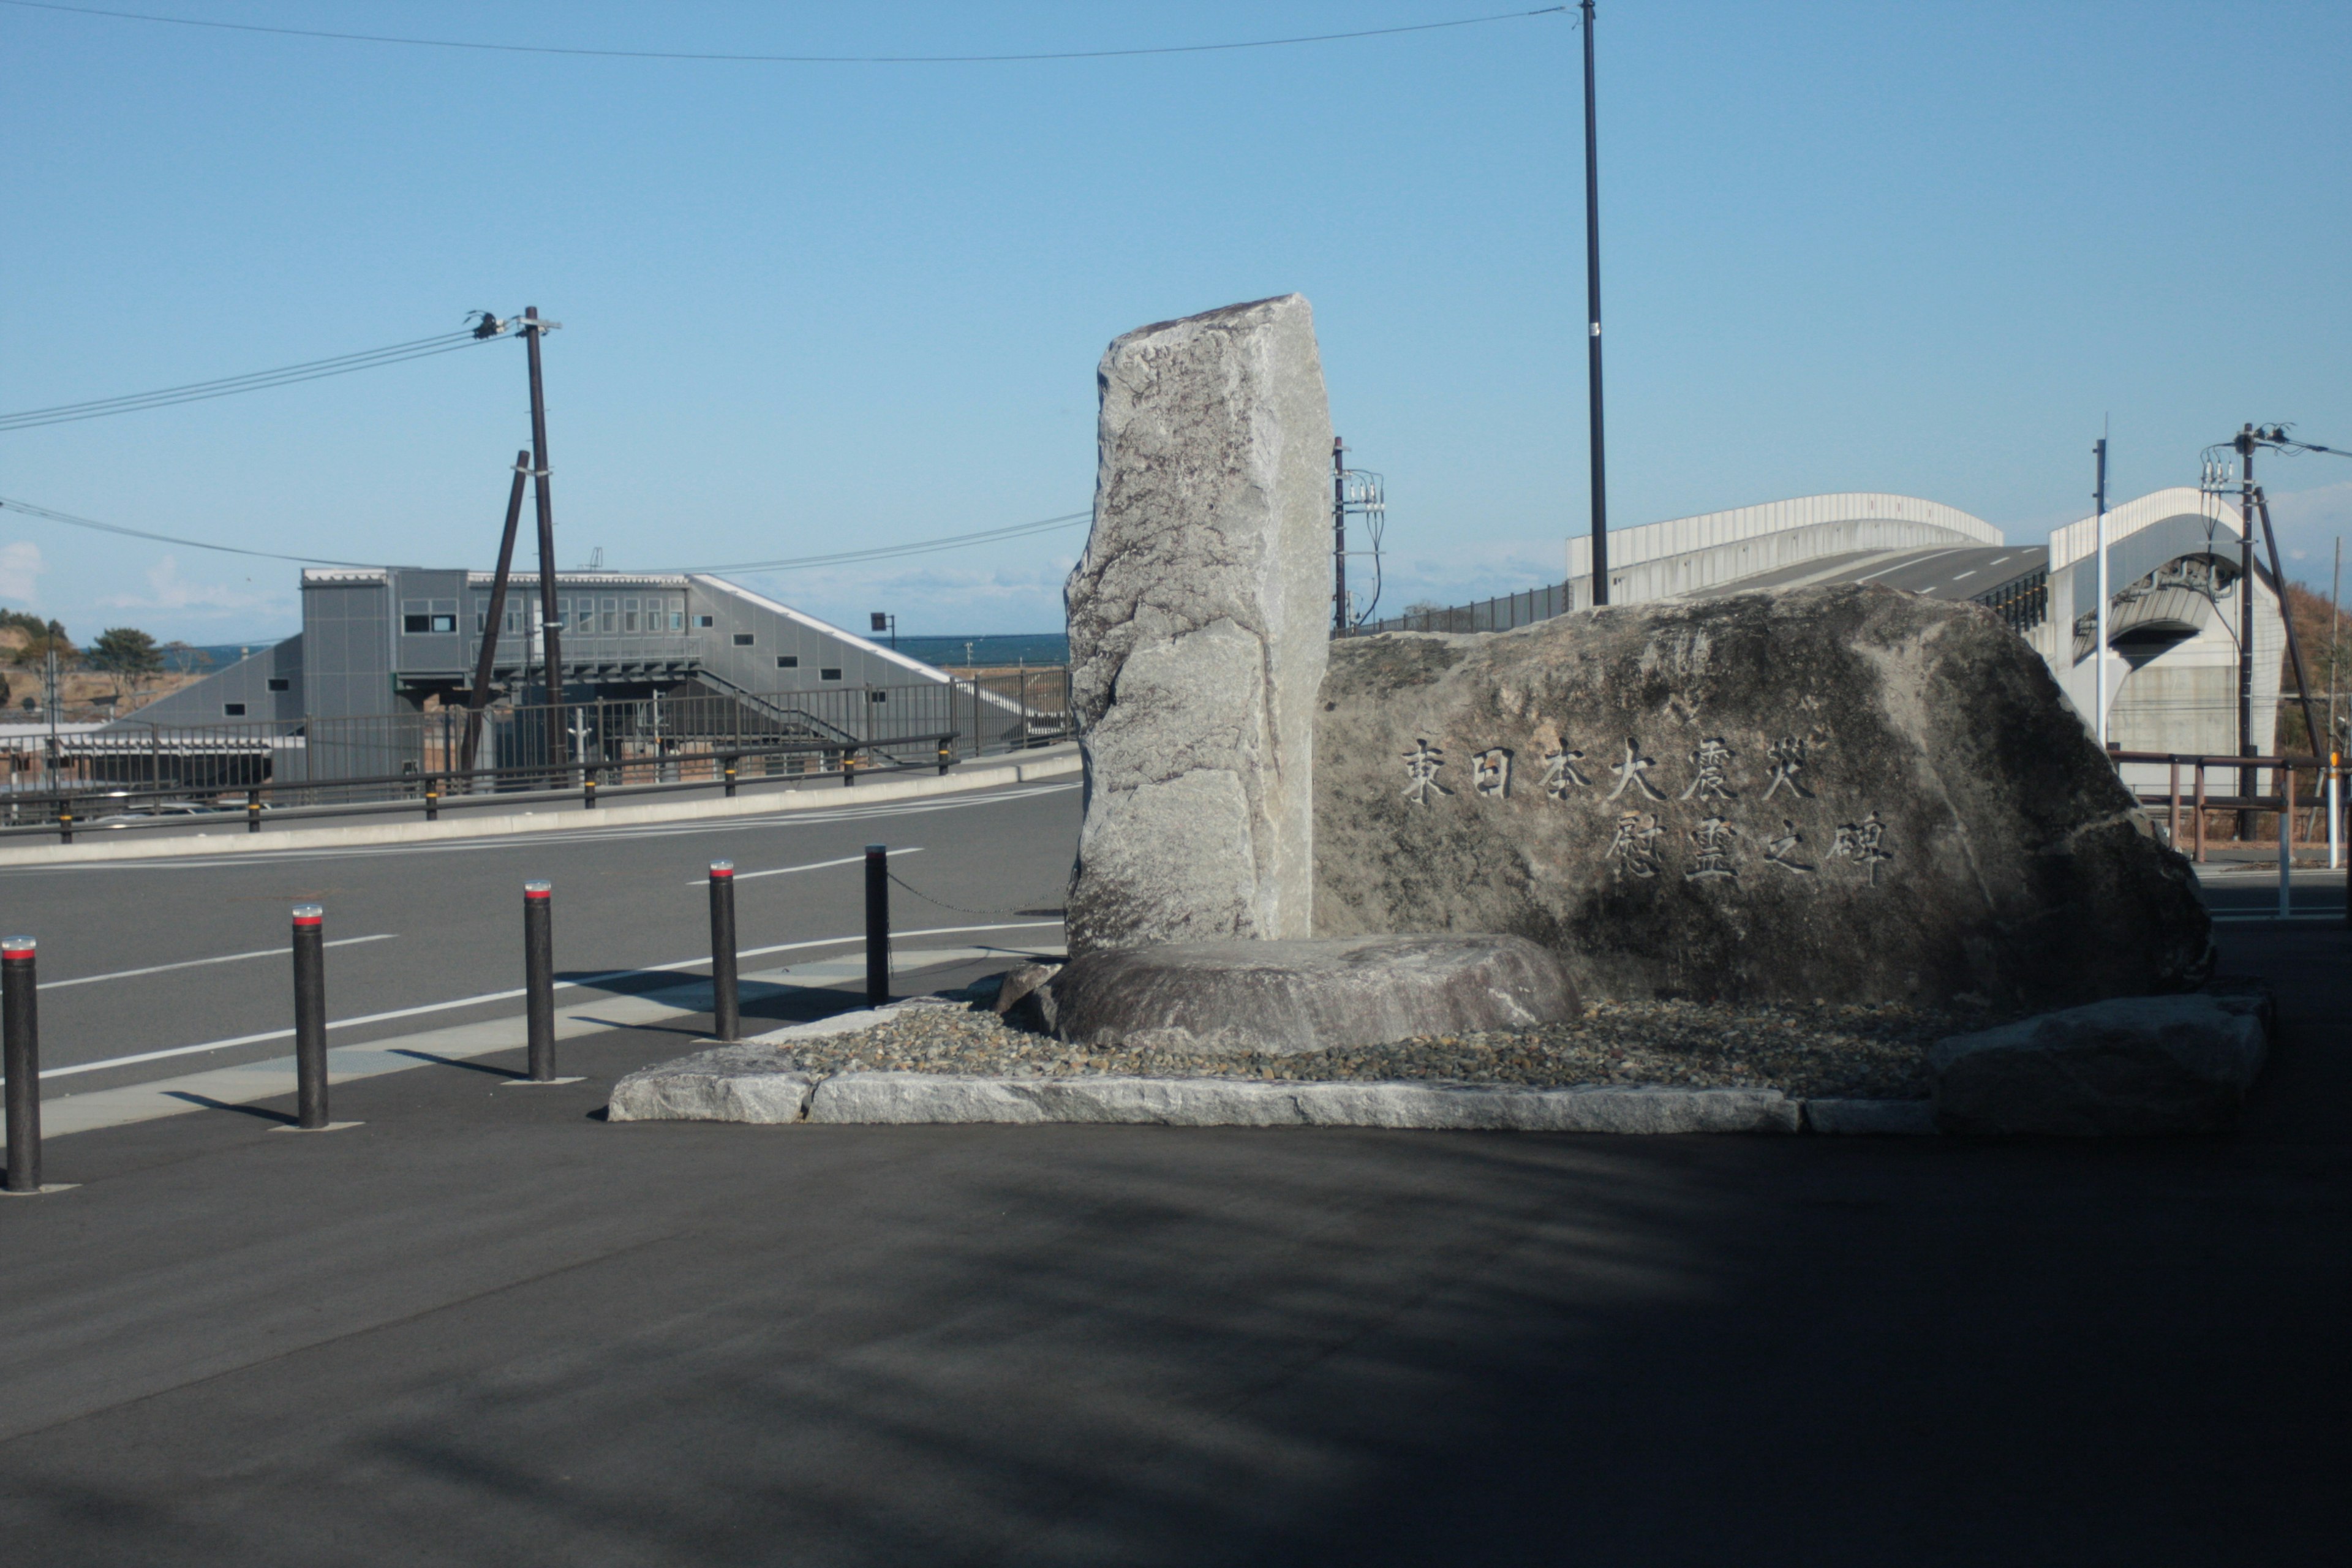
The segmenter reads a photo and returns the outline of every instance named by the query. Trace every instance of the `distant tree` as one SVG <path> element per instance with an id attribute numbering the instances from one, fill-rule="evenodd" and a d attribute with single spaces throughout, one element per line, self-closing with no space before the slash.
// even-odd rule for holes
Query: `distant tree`
<path id="1" fill-rule="evenodd" d="M 14 632 L 23 640 L 6 653 L 10 662 L 20 665 L 41 665 L 53 648 L 62 661 L 71 661 L 79 656 L 60 622 L 17 611 L 0 611 L 0 633 Z"/>
<path id="2" fill-rule="evenodd" d="M 209 655 L 183 640 L 175 639 L 163 645 L 162 650 L 166 667 L 175 671 L 189 672 L 209 668 L 214 662 Z"/>
<path id="3" fill-rule="evenodd" d="M 155 673 L 162 667 L 162 658 L 154 638 L 144 631 L 131 627 L 117 627 L 106 629 L 92 642 L 85 658 L 90 667 L 111 676 L 117 699 L 124 694 L 126 683 L 135 691 L 140 678 Z"/>

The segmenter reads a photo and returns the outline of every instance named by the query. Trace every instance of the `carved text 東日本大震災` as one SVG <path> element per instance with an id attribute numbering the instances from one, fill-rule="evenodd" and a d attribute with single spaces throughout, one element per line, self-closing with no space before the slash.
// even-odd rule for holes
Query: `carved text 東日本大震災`
<path id="1" fill-rule="evenodd" d="M 1805 742 L 1798 737 L 1785 737 L 1769 743 L 1767 755 L 1773 766 L 1772 776 L 1761 798 L 1769 799 L 1785 784 L 1793 794 L 1801 798 L 1811 798 L 1812 794 L 1796 776 L 1805 766 Z"/>
<path id="2" fill-rule="evenodd" d="M 1443 751 L 1423 739 L 1416 742 L 1416 751 L 1403 754 L 1408 765 L 1408 784 L 1402 797 L 1417 804 L 1428 805 L 1431 793 L 1450 795 L 1453 792 L 1436 782 L 1436 772 L 1444 765 Z"/>
<path id="3" fill-rule="evenodd" d="M 1679 798 L 1685 800 L 1710 798 L 1728 801 L 1737 799 L 1736 794 L 1727 788 L 1727 767 L 1734 754 L 1720 737 L 1702 740 L 1691 755 L 1694 773 L 1692 780 Z"/>
<path id="4" fill-rule="evenodd" d="M 1491 747 L 1473 754 L 1473 790 L 1480 795 L 1497 798 L 1507 797 L 1512 755 L 1508 750 L 1499 747 Z"/>
<path id="5" fill-rule="evenodd" d="M 1646 776 L 1654 760 L 1640 755 L 1638 739 L 1629 738 L 1625 743 L 1623 759 L 1612 769 L 1618 781 L 1603 797 L 1604 801 L 1614 801 L 1631 785 L 1637 785 L 1650 799 L 1663 801 L 1665 797 Z"/>
<path id="6" fill-rule="evenodd" d="M 1569 749 L 1564 739 L 1557 750 L 1544 755 L 1546 770 L 1541 782 L 1546 795 L 1555 800 L 1564 799 L 1570 788 L 1590 787 L 1591 781 L 1580 773 L 1576 765 L 1586 755 L 1582 751 Z"/>

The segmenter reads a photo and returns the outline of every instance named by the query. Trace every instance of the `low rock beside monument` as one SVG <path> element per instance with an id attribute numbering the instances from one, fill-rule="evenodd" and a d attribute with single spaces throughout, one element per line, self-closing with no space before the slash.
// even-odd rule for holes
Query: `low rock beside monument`
<path id="1" fill-rule="evenodd" d="M 1557 955 L 1518 938 L 1480 936 L 1424 936 L 1172 944 L 1081 954 L 1053 979 L 1055 1030 L 1065 1040 L 1089 1047 L 1223 1055 L 1247 1051 L 1283 1054 L 1385 1044 L 1415 1037 L 1527 1027 L 1574 1017 L 1582 1010 Z"/>
<path id="2" fill-rule="evenodd" d="M 2193 985 L 2208 962 L 2210 926 L 2187 861 L 2161 844 L 2031 648 L 1990 613 L 1873 586 L 1840 586 L 1584 611 L 1512 632 L 1470 636 L 1391 634 L 1335 641 L 1318 713 L 1316 833 L 1318 934 L 1463 931 L 1513 932 L 1557 952 L 1587 997 L 1823 1000 L 2040 1008 Z"/>
<path id="3" fill-rule="evenodd" d="M 2121 1135 L 2220 1131 L 2232 1122 L 2267 1054 L 2266 999 L 2199 994 L 2117 998 L 2024 1019 L 2007 1026 L 1945 1039 L 1930 1052 L 1938 1123 L 1946 1131 L 1989 1134 Z"/>

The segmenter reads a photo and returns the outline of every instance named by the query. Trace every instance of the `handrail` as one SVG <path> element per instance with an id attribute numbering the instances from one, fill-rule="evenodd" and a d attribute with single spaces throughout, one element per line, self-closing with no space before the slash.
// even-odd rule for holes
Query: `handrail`
<path id="1" fill-rule="evenodd" d="M 733 798 L 742 782 L 739 764 L 747 760 L 814 753 L 839 757 L 839 766 L 782 776 L 786 780 L 838 775 L 850 787 L 859 773 L 879 766 L 900 772 L 934 764 L 942 775 L 958 763 L 959 731 L 944 731 L 847 743 L 822 738 L 619 759 L 583 759 L 562 763 L 235 784 L 206 790 L 168 786 L 19 795 L 10 804 L 48 812 L 45 819 L 0 825 L 0 840 L 55 833 L 68 845 L 75 830 L 95 825 L 74 808 L 94 804 L 125 809 L 143 801 L 163 804 L 210 798 L 215 809 L 205 813 L 105 823 L 107 831 L 133 831 L 187 826 L 191 820 L 236 815 L 238 806 L 220 804 L 221 797 L 241 794 L 248 834 L 261 831 L 264 796 L 391 786 L 414 792 L 391 800 L 320 802 L 267 809 L 305 818 L 423 810 L 428 821 L 437 820 L 441 809 L 477 805 L 510 805 L 575 796 L 593 810 L 601 799 L 714 788 Z M 707 763 L 710 776 L 603 784 L 604 774 Z M 519 777 L 580 779 L 540 789 L 499 789 L 499 781 Z M 918 763 L 892 755 L 892 752 L 928 746 L 935 755 Z"/>

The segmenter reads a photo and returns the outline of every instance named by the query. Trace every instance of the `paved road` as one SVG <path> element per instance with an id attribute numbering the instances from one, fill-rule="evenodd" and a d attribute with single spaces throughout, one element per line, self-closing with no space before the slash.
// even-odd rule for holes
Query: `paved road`
<path id="1" fill-rule="evenodd" d="M 59 1565 L 743 1564 L 2330 1564 L 2342 1561 L 2342 1454 L 2352 1449 L 2351 1254 L 2351 947 L 2340 931 L 2225 931 L 2234 962 L 2284 983 L 2284 1040 L 2239 1135 L 2210 1140 L 2024 1142 L 1095 1128 L 766 1128 L 598 1122 L 593 1111 L 643 1046 L 610 1039 L 572 1048 L 581 1086 L 516 1091 L 484 1071 L 436 1067 L 352 1085 L 337 1107 L 367 1125 L 325 1137 L 279 1136 L 261 1113 L 213 1112 L 60 1139 L 50 1159 L 77 1192 L 0 1203 L 6 1287 L 0 1324 L 0 1539 L 20 1561 Z"/>
<path id="2" fill-rule="evenodd" d="M 0 870 L 0 921 L 40 941 L 44 1063 L 51 1094 L 81 1091 L 287 1054 L 289 1027 L 289 909 L 313 900 L 327 908 L 331 1017 L 337 1045 L 520 1011 L 509 991 L 520 984 L 520 884 L 534 878 L 555 883 L 558 972 L 566 978 L 601 977 L 562 999 L 661 983 L 709 953 L 706 866 L 716 858 L 737 863 L 740 946 L 748 953 L 789 944 L 785 954 L 745 962 L 748 969 L 838 955 L 863 939 L 863 846 L 889 843 L 896 872 L 929 899 L 894 888 L 894 924 L 902 931 L 954 931 L 922 946 L 1057 946 L 1064 879 L 1076 841 L 1076 783 L 1053 781 L 964 795 L 742 819 L 384 847 Z M 789 1018 L 834 1001 L 772 992 L 746 997 L 746 1017 Z"/>

